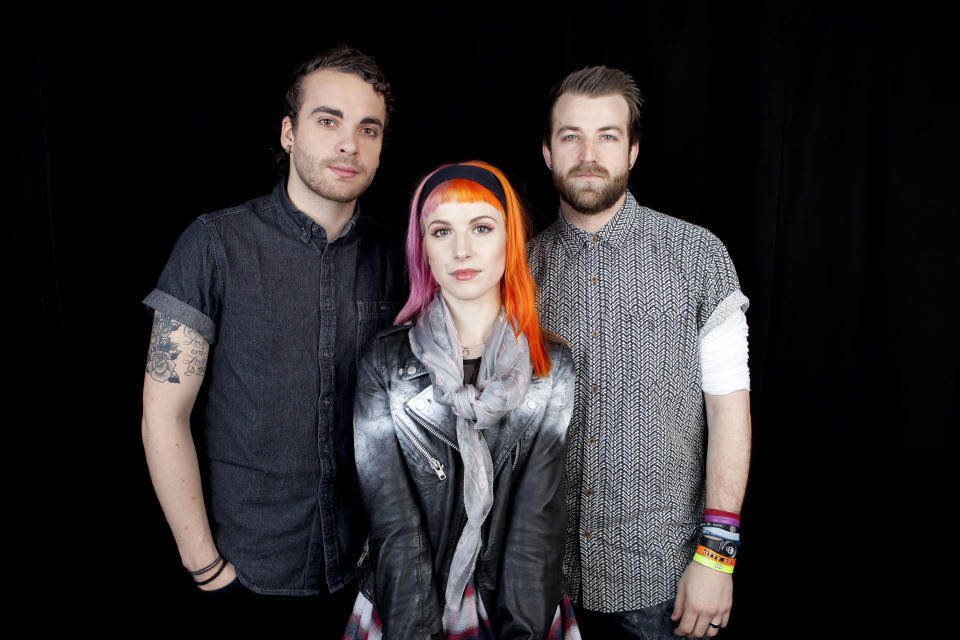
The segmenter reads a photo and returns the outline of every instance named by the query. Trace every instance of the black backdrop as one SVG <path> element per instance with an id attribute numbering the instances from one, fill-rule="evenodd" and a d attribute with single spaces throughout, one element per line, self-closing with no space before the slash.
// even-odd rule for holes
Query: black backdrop
<path id="1" fill-rule="evenodd" d="M 398 104 L 374 185 L 363 201 L 364 210 L 399 230 L 404 227 L 405 206 L 416 178 L 441 162 L 481 157 L 503 168 L 530 205 L 538 230 L 555 216 L 556 200 L 539 150 L 543 95 L 565 73 L 588 64 L 605 63 L 633 72 L 647 98 L 639 160 L 629 185 L 642 203 L 709 228 L 726 242 L 750 305 L 754 459 L 743 515 L 746 541 L 737 574 L 734 616 L 726 637 L 883 632 L 895 621 L 948 630 L 930 602 L 946 595 L 932 580 L 955 556 L 943 521 L 957 416 L 958 372 L 956 254 L 958 169 L 957 56 L 947 14 L 925 3 L 857 2 L 593 2 L 561 1 L 544 10 L 522 2 L 490 2 L 439 11 L 395 2 L 295 14 L 280 9 L 259 15 L 59 14 L 11 20 L 5 44 L 15 86 L 9 129 L 16 156 L 6 222 L 6 270 L 13 275 L 13 296 L 6 305 L 8 385 L 5 457 L 12 472 L 6 520 L 12 571 L 26 599 L 71 608 L 75 616 L 41 618 L 41 625 L 113 626 L 108 613 L 180 605 L 184 580 L 175 548 L 151 489 L 139 440 L 140 390 L 151 317 L 139 301 L 151 289 L 179 233 L 196 216 L 264 193 L 275 184 L 281 95 L 295 65 L 326 46 L 345 41 L 378 59 L 394 86 Z"/>

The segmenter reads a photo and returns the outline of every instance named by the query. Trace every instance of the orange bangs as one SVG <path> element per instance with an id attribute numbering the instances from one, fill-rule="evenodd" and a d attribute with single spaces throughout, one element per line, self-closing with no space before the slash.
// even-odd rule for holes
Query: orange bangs
<path id="1" fill-rule="evenodd" d="M 472 180 L 457 178 L 442 183 L 425 199 L 421 213 L 421 222 L 440 204 L 446 202 L 484 202 L 504 213 L 506 232 L 506 248 L 504 276 L 501 281 L 501 300 L 516 335 L 522 332 L 527 338 L 531 363 L 535 376 L 541 377 L 549 373 L 551 366 L 542 331 L 539 325 L 536 309 L 536 287 L 526 262 L 527 223 L 526 214 L 515 192 L 502 172 L 481 160 L 462 163 L 486 169 L 496 176 L 504 190 L 507 210 L 503 212 L 503 205 L 489 190 Z"/>

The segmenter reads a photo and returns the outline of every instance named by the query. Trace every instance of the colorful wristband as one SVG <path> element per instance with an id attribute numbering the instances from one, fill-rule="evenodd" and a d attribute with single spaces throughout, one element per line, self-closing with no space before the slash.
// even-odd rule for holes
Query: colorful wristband
<path id="1" fill-rule="evenodd" d="M 739 515 L 741 514 L 731 512 L 714 509 L 704 509 L 704 514 L 705 520 L 707 515 L 712 515 L 735 519 L 739 521 Z"/>
<path id="2" fill-rule="evenodd" d="M 705 566 L 723 573 L 732 574 L 734 570 L 734 566 L 729 566 L 721 563 L 713 561 L 705 557 L 698 553 L 694 553 L 693 560 Z"/>
<path id="3" fill-rule="evenodd" d="M 736 558 L 739 546 L 736 542 L 729 540 L 717 539 L 709 538 L 705 536 L 701 536 L 698 544 L 719 554 L 727 558 Z"/>
<path id="4" fill-rule="evenodd" d="M 701 528 L 701 535 L 709 535 L 732 541 L 739 544 L 740 540 L 740 536 L 739 533 L 733 532 L 717 527 L 710 526 L 705 524 Z"/>
<path id="5" fill-rule="evenodd" d="M 741 525 L 739 519 L 716 515 L 712 515 L 704 514 L 704 521 L 713 524 L 719 524 L 731 526 L 737 528 Z"/>
<path id="6" fill-rule="evenodd" d="M 729 566 L 735 566 L 736 562 L 734 558 L 727 557 L 702 545 L 698 545 L 696 553 L 716 562 Z"/>

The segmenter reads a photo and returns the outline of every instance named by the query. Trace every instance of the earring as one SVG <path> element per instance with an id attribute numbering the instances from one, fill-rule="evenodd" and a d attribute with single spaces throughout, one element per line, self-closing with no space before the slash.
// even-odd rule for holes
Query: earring
<path id="1" fill-rule="evenodd" d="M 292 145 L 287 145 L 285 148 L 285 150 L 288 155 L 291 154 L 292 150 Z"/>

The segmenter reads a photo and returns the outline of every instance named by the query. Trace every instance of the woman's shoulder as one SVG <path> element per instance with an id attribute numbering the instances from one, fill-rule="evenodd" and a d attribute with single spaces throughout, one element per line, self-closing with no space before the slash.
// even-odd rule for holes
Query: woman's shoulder
<path id="1" fill-rule="evenodd" d="M 548 355 L 551 361 L 551 370 L 572 370 L 573 366 L 572 353 L 569 343 L 562 337 L 554 333 L 544 330 L 543 332 L 544 340 Z"/>

